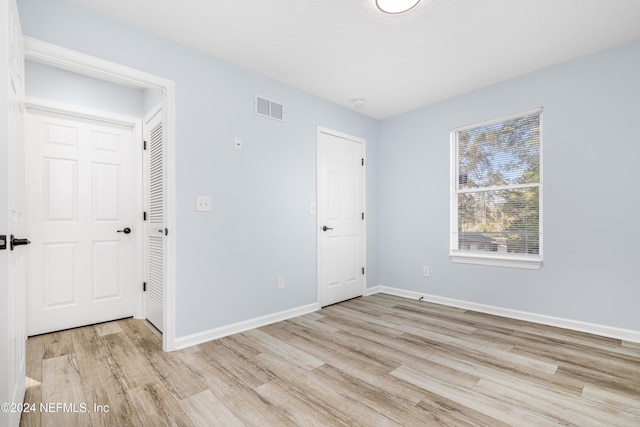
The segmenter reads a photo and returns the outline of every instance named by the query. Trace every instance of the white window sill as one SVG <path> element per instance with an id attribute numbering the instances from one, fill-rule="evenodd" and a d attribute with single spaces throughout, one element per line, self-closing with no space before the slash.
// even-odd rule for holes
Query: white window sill
<path id="1" fill-rule="evenodd" d="M 535 255 L 496 255 L 488 253 L 478 252 L 452 251 L 450 254 L 450 258 L 453 262 L 458 263 L 494 266 L 514 268 L 536 270 L 540 269 L 543 261 L 541 256 Z"/>

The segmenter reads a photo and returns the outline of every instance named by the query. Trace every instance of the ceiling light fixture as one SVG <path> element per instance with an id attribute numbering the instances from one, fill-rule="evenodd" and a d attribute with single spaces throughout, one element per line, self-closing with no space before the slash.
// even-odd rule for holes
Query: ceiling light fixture
<path id="1" fill-rule="evenodd" d="M 396 14 L 403 13 L 415 7 L 421 0 L 376 0 L 376 4 L 379 9 L 384 12 L 390 14 Z"/>

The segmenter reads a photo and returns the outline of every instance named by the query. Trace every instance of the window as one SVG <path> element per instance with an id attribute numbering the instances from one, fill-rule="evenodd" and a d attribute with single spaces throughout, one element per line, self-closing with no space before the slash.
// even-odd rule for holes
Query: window
<path id="1" fill-rule="evenodd" d="M 451 131 L 451 190 L 451 249 L 450 258 L 455 262 L 538 269 L 542 262 L 542 108 L 508 117 L 458 128 Z"/>

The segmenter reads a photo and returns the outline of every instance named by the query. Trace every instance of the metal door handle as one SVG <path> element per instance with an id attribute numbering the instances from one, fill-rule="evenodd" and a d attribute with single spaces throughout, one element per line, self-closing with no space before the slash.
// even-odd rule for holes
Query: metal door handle
<path id="1" fill-rule="evenodd" d="M 322 230 L 325 231 L 329 230 L 333 230 L 333 228 L 327 227 L 326 225 L 322 227 Z"/>
<path id="2" fill-rule="evenodd" d="M 14 247 L 17 246 L 23 245 L 27 245 L 31 243 L 28 239 L 24 238 L 25 239 L 18 239 L 13 236 L 15 235 L 10 235 L 10 250 L 14 250 Z"/>
<path id="3" fill-rule="evenodd" d="M 117 230 L 118 233 L 130 234 L 131 233 L 131 229 L 128 227 L 127 227 L 122 230 Z"/>

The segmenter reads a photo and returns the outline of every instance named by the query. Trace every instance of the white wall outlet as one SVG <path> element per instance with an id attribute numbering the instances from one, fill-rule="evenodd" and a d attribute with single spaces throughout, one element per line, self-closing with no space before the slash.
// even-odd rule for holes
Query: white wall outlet
<path id="1" fill-rule="evenodd" d="M 235 137 L 234 140 L 234 150 L 240 151 L 241 149 L 242 151 L 242 139 L 239 137 Z"/>
<path id="2" fill-rule="evenodd" d="M 424 277 L 428 277 L 430 275 L 430 271 L 428 266 L 423 266 L 423 275 Z"/>
<path id="3" fill-rule="evenodd" d="M 197 196 L 196 199 L 196 211 L 199 212 L 210 212 L 212 209 L 212 198 L 208 196 Z"/>
<path id="4" fill-rule="evenodd" d="M 312 214 L 316 214 L 317 209 L 316 207 L 316 203 L 314 202 L 310 202 L 309 207 L 309 213 Z"/>
<path id="5" fill-rule="evenodd" d="M 285 286 L 284 281 L 284 277 L 280 276 L 278 276 L 276 282 L 276 288 L 277 290 L 281 290 L 284 289 Z"/>

